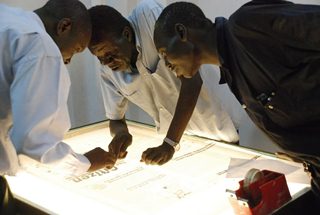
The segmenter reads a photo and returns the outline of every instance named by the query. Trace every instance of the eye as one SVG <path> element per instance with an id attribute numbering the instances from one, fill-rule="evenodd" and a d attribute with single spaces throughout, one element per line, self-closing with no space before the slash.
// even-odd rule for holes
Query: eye
<path id="1" fill-rule="evenodd" d="M 167 68 L 168 66 L 169 70 L 173 71 L 174 70 L 174 66 L 172 64 L 168 63 Z"/>
<path id="2" fill-rule="evenodd" d="M 79 53 L 83 51 L 85 49 L 81 47 L 77 47 L 74 51 L 74 53 Z"/>
<path id="3" fill-rule="evenodd" d="M 170 63 L 166 58 L 165 60 L 165 64 L 167 68 L 171 71 L 173 71 L 175 67 L 174 65 Z"/>
<path id="4" fill-rule="evenodd" d="M 113 61 L 115 57 L 115 55 L 108 53 L 105 54 L 105 55 L 98 57 L 99 60 L 104 63 L 109 63 Z"/>
<path id="5" fill-rule="evenodd" d="M 113 55 L 106 55 L 104 58 L 104 59 L 106 62 L 110 62 L 113 61 L 114 58 Z"/>
<path id="6" fill-rule="evenodd" d="M 166 58 L 166 56 L 165 52 L 161 52 L 160 54 L 162 58 Z"/>

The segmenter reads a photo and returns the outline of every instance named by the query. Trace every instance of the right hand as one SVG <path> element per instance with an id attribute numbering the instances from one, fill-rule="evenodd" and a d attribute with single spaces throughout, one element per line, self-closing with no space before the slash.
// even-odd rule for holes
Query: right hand
<path id="1" fill-rule="evenodd" d="M 128 132 L 122 132 L 116 134 L 109 145 L 109 152 L 113 153 L 117 160 L 118 159 L 123 159 L 126 157 L 127 153 L 127 148 L 131 145 L 132 141 L 132 135 Z"/>
<path id="2" fill-rule="evenodd" d="M 99 147 L 96 148 L 84 154 L 85 157 L 87 157 L 91 164 L 91 165 L 88 171 L 90 172 L 93 171 L 103 168 L 107 168 L 110 169 L 114 166 L 116 162 L 116 158 L 113 153 L 108 152 Z"/>
<path id="3" fill-rule="evenodd" d="M 149 164 L 154 165 L 162 165 L 166 163 L 170 160 L 171 160 L 175 152 L 174 148 L 172 146 L 165 142 L 163 142 L 163 144 L 157 147 L 149 148 L 143 152 L 140 162 L 144 162 L 149 165 Z"/>

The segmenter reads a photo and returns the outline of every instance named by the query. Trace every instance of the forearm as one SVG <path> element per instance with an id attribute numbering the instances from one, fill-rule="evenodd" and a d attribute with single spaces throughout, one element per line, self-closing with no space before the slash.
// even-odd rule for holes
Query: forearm
<path id="1" fill-rule="evenodd" d="M 113 138 L 108 147 L 110 152 L 117 158 L 115 159 L 121 159 L 125 158 L 128 152 L 127 153 L 127 148 L 131 145 L 132 141 L 132 135 L 129 133 L 125 118 L 121 119 L 123 120 L 111 120 L 110 123 L 110 131 Z"/>
<path id="2" fill-rule="evenodd" d="M 175 151 L 179 150 L 179 144 L 177 144 L 180 140 L 191 117 L 197 102 L 201 90 L 202 84 L 202 80 L 199 73 L 190 79 L 181 78 L 181 85 L 180 92 L 175 111 L 173 118 L 170 125 L 165 139 L 161 145 L 153 148 L 149 148 L 145 151 L 143 153 L 141 157 L 141 161 L 152 165 L 156 164 L 158 165 L 162 165 L 172 159 Z"/>
<path id="3" fill-rule="evenodd" d="M 191 117 L 197 102 L 201 89 L 202 85 L 202 81 L 201 77 L 198 72 L 194 77 L 190 79 L 182 78 L 181 79 L 182 84 L 181 85 L 180 92 L 175 111 L 173 118 L 166 136 L 170 139 L 176 142 L 179 142 L 184 132 Z"/>
<path id="4" fill-rule="evenodd" d="M 43 163 L 51 167 L 52 171 L 54 171 L 58 174 L 62 176 L 76 175 L 80 175 L 84 173 L 90 168 L 91 164 L 90 160 L 85 156 L 81 154 L 75 153 L 70 146 L 63 142 L 60 142 L 53 147 L 41 156 L 41 163 Z"/>
<path id="5" fill-rule="evenodd" d="M 129 133 L 129 132 L 126 122 L 125 118 L 124 118 L 120 120 L 110 120 L 109 124 L 110 132 L 113 138 L 116 134 L 125 133 Z"/>

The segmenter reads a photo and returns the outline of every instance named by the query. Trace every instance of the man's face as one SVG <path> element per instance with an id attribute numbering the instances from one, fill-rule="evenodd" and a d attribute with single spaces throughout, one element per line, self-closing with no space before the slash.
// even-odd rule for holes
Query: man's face
<path id="1" fill-rule="evenodd" d="M 66 64 L 70 63 L 72 56 L 77 53 L 82 52 L 88 45 L 90 41 L 92 31 L 91 30 L 91 26 L 86 28 L 83 26 L 73 24 L 72 20 L 68 18 L 64 18 L 60 20 L 59 20 L 57 24 L 57 28 L 55 34 L 51 35 L 55 41 L 60 50 L 61 53 L 65 64 Z"/>
<path id="2" fill-rule="evenodd" d="M 177 36 L 170 38 L 167 37 L 163 35 L 159 37 L 159 41 L 155 41 L 157 49 L 160 54 L 164 59 L 167 67 L 172 71 L 176 73 L 178 77 L 182 76 L 186 78 L 190 78 L 195 75 L 198 71 L 201 65 L 199 61 L 195 47 L 191 42 L 187 41 L 183 41 Z"/>
<path id="3" fill-rule="evenodd" d="M 71 59 L 72 58 L 74 54 L 82 52 L 88 45 L 90 40 L 91 34 L 92 33 L 87 32 L 85 33 L 83 33 L 71 34 L 67 36 L 62 40 L 61 41 L 59 45 L 60 50 L 63 57 L 64 63 L 66 64 L 70 63 Z"/>
<path id="4" fill-rule="evenodd" d="M 114 71 L 127 71 L 130 66 L 131 62 L 133 45 L 127 39 L 122 36 L 115 36 L 114 34 L 110 35 L 111 34 L 106 34 L 100 37 L 102 39 L 98 42 L 94 44 L 89 44 L 89 48 L 92 53 L 93 54 L 98 57 L 99 60 L 102 65 L 106 65 Z"/>

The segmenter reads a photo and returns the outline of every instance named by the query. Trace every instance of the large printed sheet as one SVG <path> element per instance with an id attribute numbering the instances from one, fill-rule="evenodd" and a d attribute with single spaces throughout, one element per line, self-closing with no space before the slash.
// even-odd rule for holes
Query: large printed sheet
<path id="1" fill-rule="evenodd" d="M 309 181 L 308 176 L 304 173 L 301 165 L 294 163 L 277 159 L 257 152 L 200 138 L 184 137 L 181 143 L 181 149 L 176 153 L 170 162 L 162 166 L 149 166 L 140 162 L 141 153 L 148 148 L 162 144 L 163 136 L 156 135 L 153 129 L 130 124 L 129 129 L 133 136 L 133 143 L 126 158 L 117 162 L 116 166 L 110 170 L 104 169 L 78 176 L 64 178 L 60 178 L 55 171 L 24 156 L 19 156 L 24 167 L 17 177 L 9 177 L 9 181 L 13 186 L 13 191 L 18 197 L 39 207 L 50 214 L 103 214 L 122 215 L 127 214 L 131 215 L 190 214 L 210 215 L 215 214 L 233 214 L 226 193 L 226 189 L 237 189 L 239 180 L 242 180 L 246 172 L 251 168 L 264 169 L 285 173 L 291 195 L 295 196 L 304 189 L 308 187 Z M 66 143 L 70 144 L 75 151 L 82 153 L 98 146 L 106 149 L 111 137 L 107 129 L 98 127 L 88 132 L 78 132 L 65 139 Z"/>

